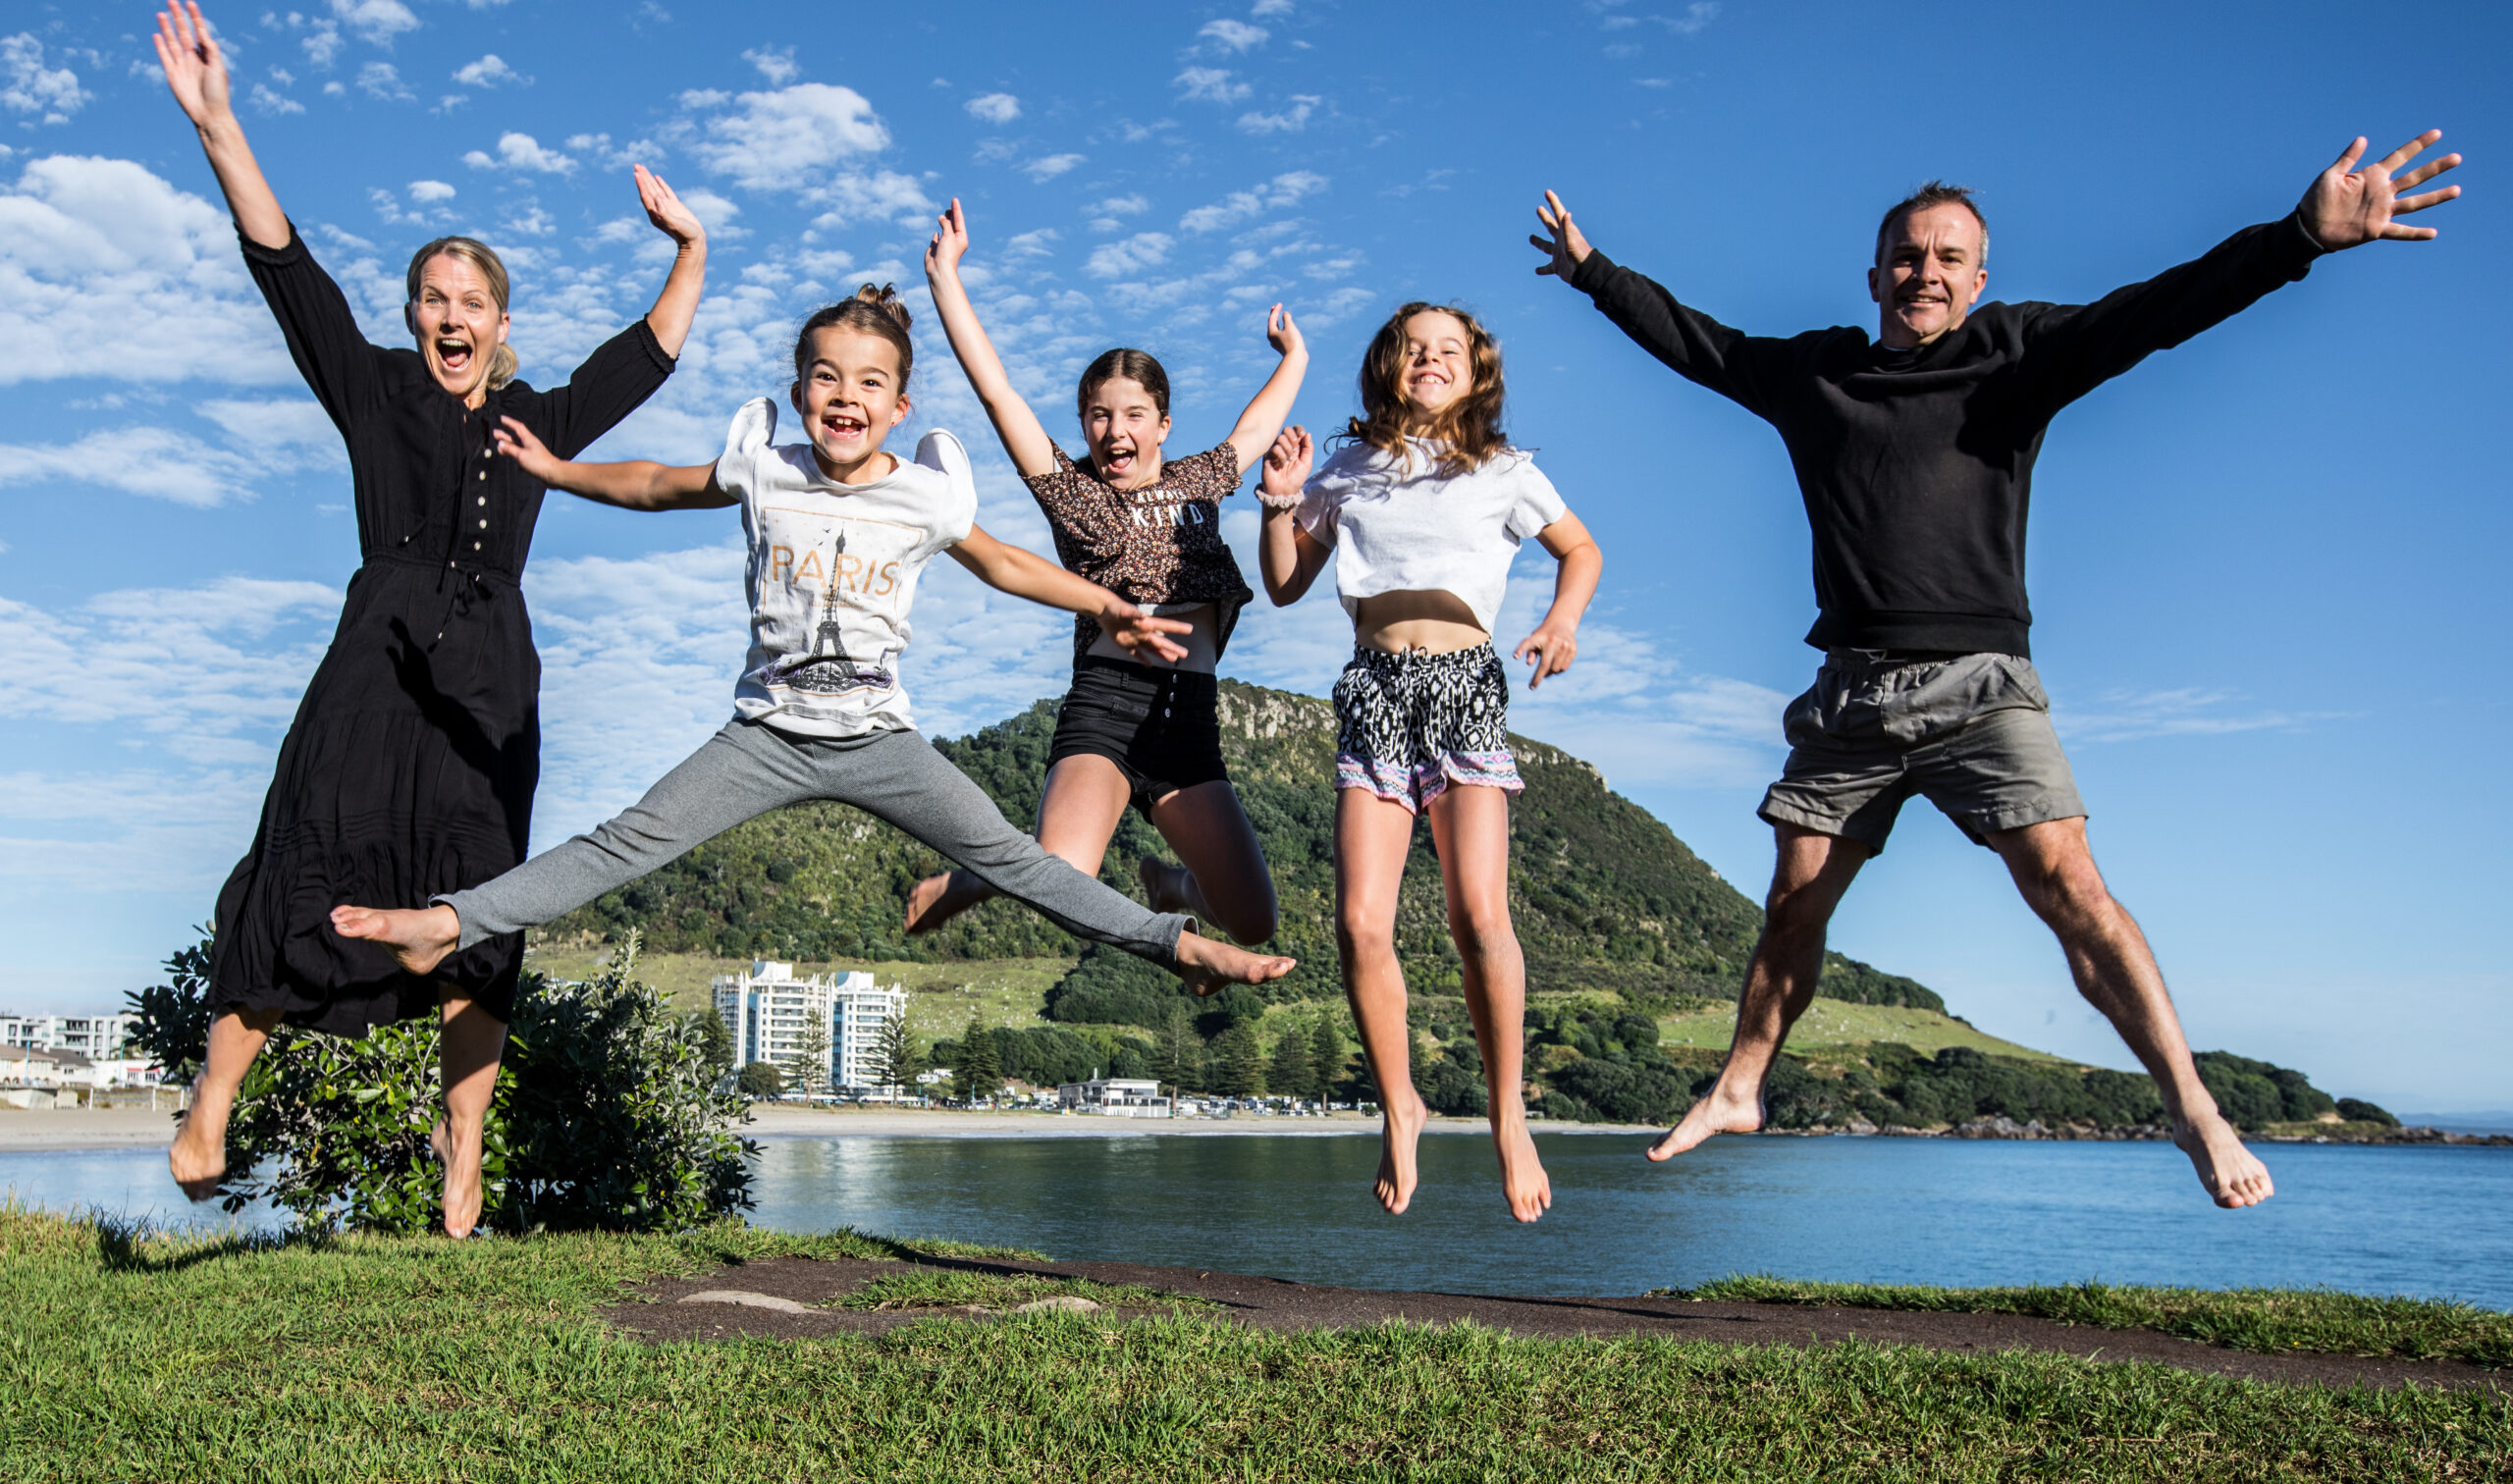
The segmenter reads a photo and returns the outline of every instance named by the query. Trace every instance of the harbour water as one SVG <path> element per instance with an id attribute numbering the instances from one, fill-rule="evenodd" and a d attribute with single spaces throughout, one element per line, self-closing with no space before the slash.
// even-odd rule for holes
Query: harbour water
<path id="1" fill-rule="evenodd" d="M 1545 1219 L 1525 1228 L 1508 1219 L 1487 1139 L 1443 1133 L 1422 1141 L 1423 1186 L 1406 1216 L 1388 1217 L 1369 1196 L 1378 1140 L 1357 1135 L 1191 1137 L 1137 1134 L 1102 1138 L 787 1137 L 763 1140 L 753 1222 L 786 1230 L 855 1229 L 1028 1246 L 1060 1258 L 1139 1261 L 1364 1287 L 1532 1295 L 1627 1295 L 1737 1273 L 1963 1286 L 2088 1281 L 2207 1287 L 2296 1286 L 2450 1298 L 2513 1309 L 2513 1148 L 2264 1145 L 2279 1193 L 2266 1205 L 2237 1213 L 2214 1209 L 2169 1144 L 1871 1139 L 1722 1139 L 1663 1167 L 1639 1159 L 1639 1135 L 1539 1135 L 1556 1200 Z M 23 1201 L 190 1224 L 203 1218 L 174 1198 L 159 1149 L 0 1154 L 0 1187 Z"/>

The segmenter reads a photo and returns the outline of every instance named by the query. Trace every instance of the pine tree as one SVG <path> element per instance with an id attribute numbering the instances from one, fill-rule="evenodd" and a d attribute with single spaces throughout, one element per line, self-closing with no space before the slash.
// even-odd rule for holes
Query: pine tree
<path id="1" fill-rule="evenodd" d="M 884 1022 L 875 1051 L 880 1076 L 895 1098 L 903 1088 L 913 1084 L 920 1067 L 916 1048 L 908 1031 L 904 1013 L 890 1015 Z"/>
<path id="2" fill-rule="evenodd" d="M 1349 1057 L 1332 1013 L 1319 1014 L 1313 1029 L 1310 1058 L 1318 1097 L 1330 1098 L 1347 1078 Z"/>
<path id="3" fill-rule="evenodd" d="M 721 1074 L 733 1070 L 736 1052 L 733 1036 L 720 1012 L 711 1009 L 697 1014 L 693 1019 L 701 1040 L 702 1054 L 707 1065 Z"/>
<path id="4" fill-rule="evenodd" d="M 1173 1007 L 1167 1026 L 1155 1041 L 1155 1076 L 1180 1093 L 1204 1087 L 1203 1046 L 1194 1029 L 1192 1017 L 1182 1002 Z"/>
<path id="5" fill-rule="evenodd" d="M 1296 1026 L 1287 1028 L 1277 1040 L 1265 1074 L 1267 1087 L 1272 1094 L 1300 1098 L 1314 1096 L 1316 1091 L 1314 1073 L 1309 1046 L 1309 1034 L 1304 1029 Z"/>
<path id="6" fill-rule="evenodd" d="M 829 1089 L 831 1046 L 828 1018 L 822 1010 L 805 1011 L 802 1026 L 795 1037 L 788 1055 L 780 1059 L 786 1086 L 807 1095 Z"/>
<path id="7" fill-rule="evenodd" d="M 1265 1090 L 1263 1058 L 1254 1022 L 1241 1022 L 1224 1033 L 1214 1043 L 1215 1068 L 1210 1078 L 1215 1090 L 1229 1096 L 1260 1096 Z"/>
<path id="8" fill-rule="evenodd" d="M 990 1099 L 999 1093 L 1002 1081 L 1001 1063 L 993 1033 L 974 1013 L 961 1038 L 954 1083 L 963 1100 L 973 1105 L 981 1099 Z"/>

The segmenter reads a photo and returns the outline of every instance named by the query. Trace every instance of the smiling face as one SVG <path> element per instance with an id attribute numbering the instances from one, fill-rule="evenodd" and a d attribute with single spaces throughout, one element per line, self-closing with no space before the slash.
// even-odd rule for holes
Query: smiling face
<path id="1" fill-rule="evenodd" d="M 888 466 L 874 459 L 888 432 L 906 417 L 911 407 L 903 390 L 899 352 L 889 341 L 878 335 L 839 326 L 824 326 L 811 332 L 803 375 L 791 388 L 790 398 L 804 425 L 824 474 L 842 483 L 863 483 L 888 473 Z"/>
<path id="2" fill-rule="evenodd" d="M 1474 377 L 1471 334 L 1466 324 L 1451 313 L 1437 309 L 1420 311 L 1404 321 L 1405 347 L 1396 375 L 1412 427 L 1428 427 L 1451 405 L 1473 391 Z"/>
<path id="3" fill-rule="evenodd" d="M 1156 481 L 1161 463 L 1161 448 L 1172 426 L 1150 390 L 1129 377 L 1108 377 L 1088 390 L 1081 398 L 1082 431 L 1100 479 L 1117 489 L 1136 488 Z"/>
<path id="4" fill-rule="evenodd" d="M 1878 265 L 1868 271 L 1871 296 L 1880 306 L 1879 344 L 1898 349 L 1926 345 L 1961 325 L 1986 284 L 1986 234 L 1979 219 L 1964 205 L 1950 202 L 1905 212 L 1886 233 Z"/>
<path id="5" fill-rule="evenodd" d="M 446 391 L 473 406 L 480 404 L 496 358 L 495 350 L 507 341 L 509 323 L 486 277 L 472 264 L 451 253 L 439 253 L 421 264 L 417 291 L 405 314 L 430 373 Z"/>

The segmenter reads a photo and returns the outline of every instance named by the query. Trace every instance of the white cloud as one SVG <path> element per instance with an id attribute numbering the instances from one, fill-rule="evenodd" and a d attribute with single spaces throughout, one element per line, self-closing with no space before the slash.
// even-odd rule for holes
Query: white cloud
<path id="1" fill-rule="evenodd" d="M 2211 736 L 2262 730 L 2296 731 L 2314 722 L 2344 717 L 2347 712 L 2264 710 L 2242 705 L 2249 699 L 2236 692 L 2196 686 L 2154 691 L 2110 690 L 2095 695 L 2089 706 L 2055 698 L 2052 715 L 2055 727 L 2073 743 L 2107 743 L 2177 736 Z"/>
<path id="2" fill-rule="evenodd" d="M 331 9 L 342 25 L 371 44 L 389 47 L 397 34 L 416 29 L 420 24 L 416 16 L 399 0 L 331 0 Z"/>
<path id="3" fill-rule="evenodd" d="M 195 410 L 219 426 L 236 443 L 247 449 L 282 449 L 291 452 L 277 463 L 292 467 L 303 453 L 337 455 L 341 468 L 347 469 L 341 435 L 321 405 L 308 397 L 287 397 L 261 400 L 219 398 L 197 403 Z"/>
<path id="4" fill-rule="evenodd" d="M 504 84 L 528 84 L 531 80 L 518 73 L 495 53 L 490 53 L 456 70 L 452 76 L 453 80 L 466 87 L 494 87 Z"/>
<path id="5" fill-rule="evenodd" d="M 1074 153 L 1063 153 L 1035 159 L 1025 163 L 1021 168 L 1034 182 L 1043 183 L 1067 173 L 1085 161 L 1085 156 Z"/>
<path id="6" fill-rule="evenodd" d="M 691 131 L 687 147 L 706 170 L 732 178 L 736 185 L 755 189 L 799 189 L 812 185 L 815 175 L 849 158 L 884 150 L 890 139 L 868 100 L 851 88 L 824 83 L 803 83 L 774 91 L 739 94 L 737 112 L 706 121 Z M 722 94 L 686 94 L 683 101 L 693 108 L 713 108 L 726 101 Z"/>
<path id="7" fill-rule="evenodd" d="M 1004 126 L 1020 117 L 1021 110 L 1018 98 L 1008 92 L 994 92 L 971 98 L 963 105 L 967 112 L 974 117 L 996 127 Z"/>
<path id="8" fill-rule="evenodd" d="M 1219 202 L 1193 209 L 1182 216 L 1179 225 L 1182 230 L 1195 233 L 1208 233 L 1236 225 L 1271 208 L 1286 207 L 1326 187 L 1328 179 L 1311 172 L 1296 171 L 1278 175 L 1273 180 L 1249 190 L 1235 191 Z"/>
<path id="9" fill-rule="evenodd" d="M 374 98 L 387 101 L 409 101 L 415 96 L 401 79 L 395 65 L 379 61 L 370 61 L 361 67 L 356 80 L 361 89 Z"/>
<path id="10" fill-rule="evenodd" d="M 464 163 L 474 169 L 505 168 L 529 172 L 567 175 L 574 172 L 577 167 L 572 157 L 544 148 L 533 136 L 517 132 L 508 132 L 500 136 L 496 158 L 480 150 L 469 151 L 463 157 Z"/>
<path id="11" fill-rule="evenodd" d="M 291 466 L 284 458 L 254 458 L 162 427 L 139 426 L 93 432 L 67 444 L 0 445 L 0 487 L 23 483 L 100 487 L 204 509 L 253 498 L 262 484 Z"/>
<path id="12" fill-rule="evenodd" d="M 1256 0 L 1251 11 L 1251 17 L 1258 19 L 1291 14 L 1293 10 L 1293 0 Z"/>
<path id="13" fill-rule="evenodd" d="M 1251 90 L 1250 84 L 1233 80 L 1232 74 L 1227 70 L 1203 67 L 1190 67 L 1181 72 L 1173 80 L 1187 98 L 1228 104 L 1248 96 Z"/>
<path id="14" fill-rule="evenodd" d="M 1283 112 L 1268 114 L 1255 111 L 1242 115 L 1237 122 L 1239 129 L 1254 133 L 1302 131 L 1313 112 L 1323 101 L 1319 95 L 1297 95 L 1290 96 L 1291 107 Z"/>
<path id="15" fill-rule="evenodd" d="M 1165 262 L 1174 239 L 1167 235 L 1155 232 L 1136 235 L 1122 241 L 1103 244 L 1094 250 L 1086 264 L 1086 271 L 1096 277 L 1110 279 L 1120 278 Z"/>
<path id="16" fill-rule="evenodd" d="M 1199 37 L 1212 42 L 1219 47 L 1234 53 L 1244 52 L 1266 41 L 1270 33 L 1265 28 L 1235 20 L 1219 19 L 1208 23 L 1198 31 Z"/>
<path id="17" fill-rule="evenodd" d="M 247 96 L 249 103 L 261 114 L 273 117 L 303 113 L 304 105 L 257 80 L 252 86 Z"/>
<path id="18" fill-rule="evenodd" d="M 346 43 L 337 26 L 327 21 L 316 25 L 300 43 L 310 62 L 319 69 L 329 69 Z"/>
<path id="19" fill-rule="evenodd" d="M 68 613 L 52 613 L 0 597 L 0 716 L 59 723 L 134 723 L 127 697 L 148 693 L 155 702 L 136 716 L 136 729 L 166 736 L 181 748 L 194 738 L 228 738 L 248 730 L 286 725 L 326 641 L 325 621 L 339 610 L 340 593 L 319 583 L 229 577 L 198 586 L 103 593 Z M 146 619 L 146 644 L 131 643 L 132 625 L 140 614 Z"/>
<path id="20" fill-rule="evenodd" d="M 412 200 L 423 205 L 439 202 L 453 198 L 456 193 L 455 187 L 449 184 L 432 180 L 421 180 L 409 184 L 407 190 Z"/>
<path id="21" fill-rule="evenodd" d="M 296 378 L 267 310 L 244 273 L 229 215 L 127 160 L 52 155 L 29 162 L 14 186 L 0 186 L 0 343 L 11 349 L 0 361 L 0 384 L 89 376 L 158 385 L 202 376 L 234 385 L 285 383 Z"/>
<path id="22" fill-rule="evenodd" d="M 749 61 L 772 86 L 783 86 L 799 75 L 799 67 L 793 56 L 794 48 L 790 45 L 779 50 L 764 47 L 746 50 L 741 53 L 743 60 Z"/>
<path id="23" fill-rule="evenodd" d="M 862 172 L 848 171 L 835 176 L 826 186 L 804 192 L 804 199 L 827 208 L 812 224 L 815 230 L 838 229 L 866 220 L 909 221 L 936 211 L 936 204 L 927 197 L 917 179 L 894 171 Z"/>
<path id="24" fill-rule="evenodd" d="M 1086 213 L 1114 217 L 1137 215 L 1149 210 L 1150 203 L 1147 197 L 1139 193 L 1132 193 L 1127 195 L 1110 197 L 1084 208 Z"/>
<path id="25" fill-rule="evenodd" d="M 1676 34 L 1690 35 L 1698 32 L 1720 14 L 1721 6 L 1714 0 L 1694 0 L 1681 17 L 1652 17 Z"/>
<path id="26" fill-rule="evenodd" d="M 93 96 L 81 88 L 78 75 L 67 67 L 46 68 L 42 42 L 30 32 L 21 32 L 0 39 L 0 106 L 17 113 L 38 115 L 44 124 L 64 124 Z"/>

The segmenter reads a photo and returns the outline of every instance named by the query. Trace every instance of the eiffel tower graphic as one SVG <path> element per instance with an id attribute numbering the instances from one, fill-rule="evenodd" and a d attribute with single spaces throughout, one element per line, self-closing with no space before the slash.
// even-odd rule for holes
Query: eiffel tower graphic
<path id="1" fill-rule="evenodd" d="M 837 592 L 838 557 L 845 554 L 846 538 L 842 529 L 837 537 L 821 594 L 821 616 L 809 657 L 788 666 L 775 676 L 775 682 L 790 688 L 818 694 L 837 694 L 856 689 L 887 689 L 894 683 L 893 678 L 877 665 L 859 664 L 845 648 L 838 612 Z"/>

